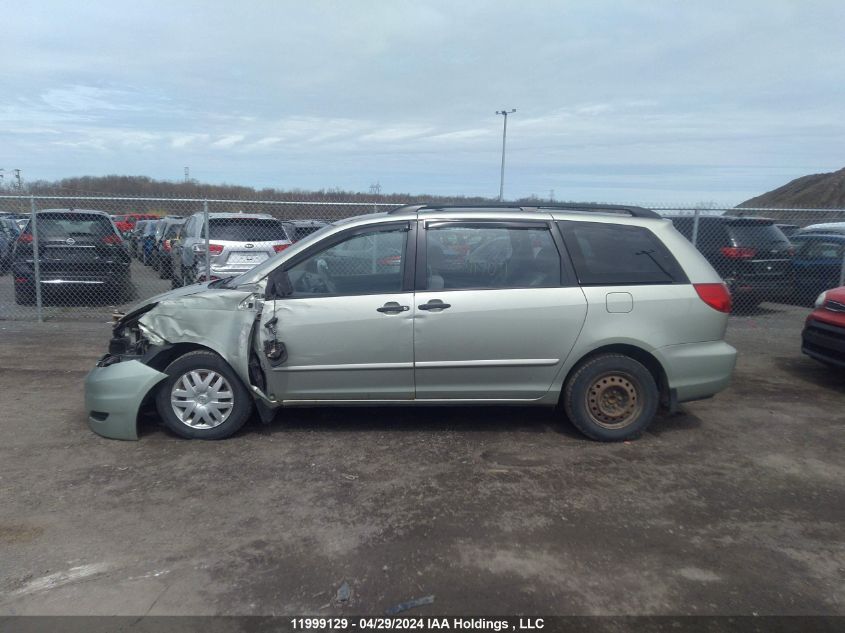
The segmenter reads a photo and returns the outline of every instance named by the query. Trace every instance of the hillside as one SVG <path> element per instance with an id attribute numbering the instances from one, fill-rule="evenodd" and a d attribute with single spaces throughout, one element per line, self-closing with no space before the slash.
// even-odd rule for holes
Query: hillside
<path id="1" fill-rule="evenodd" d="M 845 208 L 845 168 L 833 172 L 803 176 L 773 190 L 745 201 L 738 207 L 813 208 Z"/>

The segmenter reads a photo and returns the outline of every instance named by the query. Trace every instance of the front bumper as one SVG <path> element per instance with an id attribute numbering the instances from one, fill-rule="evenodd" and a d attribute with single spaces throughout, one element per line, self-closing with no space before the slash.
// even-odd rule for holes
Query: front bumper
<path id="1" fill-rule="evenodd" d="M 137 417 L 142 402 L 152 388 L 168 376 L 135 360 L 130 360 L 103 367 L 94 367 L 85 379 L 85 403 L 89 427 L 96 433 L 107 438 L 127 440 L 138 440 Z"/>
<path id="2" fill-rule="evenodd" d="M 736 349 L 724 341 L 711 341 L 667 346 L 659 349 L 670 388 L 675 391 L 677 403 L 707 398 L 721 391 L 728 385 L 735 366 L 737 353 Z"/>
<path id="3" fill-rule="evenodd" d="M 810 357 L 823 362 L 845 368 L 845 328 L 839 327 L 810 318 L 806 323 L 802 335 L 802 352 Z"/>

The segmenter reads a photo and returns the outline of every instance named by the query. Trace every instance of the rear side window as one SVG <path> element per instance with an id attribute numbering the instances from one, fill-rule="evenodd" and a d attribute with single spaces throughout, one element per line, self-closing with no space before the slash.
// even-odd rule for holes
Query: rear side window
<path id="1" fill-rule="evenodd" d="M 687 279 L 679 264 L 661 241 L 648 229 L 641 227 L 606 223 L 568 222 L 558 222 L 580 283 L 584 285 L 619 285 L 687 283 Z"/>
<path id="2" fill-rule="evenodd" d="M 213 218 L 209 219 L 210 229 L 210 239 L 225 241 L 248 242 L 271 241 L 287 241 L 288 237 L 282 225 L 278 220 L 267 218 Z"/>
<path id="3" fill-rule="evenodd" d="M 831 259 L 840 260 L 842 256 L 842 243 L 834 241 L 814 240 L 807 240 L 800 244 L 798 248 L 798 257 L 806 259 Z"/>
<path id="4" fill-rule="evenodd" d="M 560 258 L 549 229 L 545 226 L 531 227 L 488 226 L 447 222 L 441 225 L 433 223 L 426 228 L 426 260 L 427 276 L 425 288 L 429 290 L 518 288 L 559 286 L 561 282 Z"/>

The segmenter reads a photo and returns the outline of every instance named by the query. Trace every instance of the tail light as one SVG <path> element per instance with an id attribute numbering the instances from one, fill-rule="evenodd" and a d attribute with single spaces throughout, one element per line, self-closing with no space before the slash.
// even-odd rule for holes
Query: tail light
<path id="1" fill-rule="evenodd" d="M 395 255 L 393 256 L 388 256 L 377 260 L 377 264 L 381 266 L 385 266 L 398 265 L 401 263 L 401 255 Z"/>
<path id="2" fill-rule="evenodd" d="M 220 244 L 211 243 L 208 245 L 209 253 L 217 255 L 223 252 L 224 246 Z"/>
<path id="3" fill-rule="evenodd" d="M 33 238 L 32 234 L 28 233 L 21 233 L 18 238 L 18 242 L 23 243 L 31 243 L 33 242 Z"/>
<path id="4" fill-rule="evenodd" d="M 122 242 L 121 238 L 115 234 L 111 234 L 102 238 L 102 243 L 110 245 L 114 245 L 119 244 Z"/>
<path id="5" fill-rule="evenodd" d="M 273 246 L 274 251 L 277 253 L 281 252 L 288 248 L 291 244 L 277 244 Z"/>
<path id="6" fill-rule="evenodd" d="M 720 312 L 726 313 L 730 313 L 732 305 L 730 292 L 724 283 L 703 283 L 693 285 L 698 295 L 702 301 L 712 308 Z"/>
<path id="7" fill-rule="evenodd" d="M 729 259 L 741 260 L 752 259 L 757 255 L 757 249 L 748 247 L 723 247 L 719 250 L 723 256 Z"/>

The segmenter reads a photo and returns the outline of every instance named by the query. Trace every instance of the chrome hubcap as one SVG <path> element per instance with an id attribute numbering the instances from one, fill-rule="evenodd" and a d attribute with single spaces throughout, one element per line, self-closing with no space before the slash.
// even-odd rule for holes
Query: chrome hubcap
<path id="1" fill-rule="evenodd" d="M 212 370 L 198 369 L 185 373 L 175 382 L 171 392 L 171 406 L 178 419 L 187 426 L 197 429 L 211 429 L 225 422 L 233 410 L 234 396 L 231 386 L 223 376 Z"/>
<path id="2" fill-rule="evenodd" d="M 627 374 L 614 372 L 601 376 L 595 380 L 588 390 L 586 398 L 588 411 L 595 422 L 603 427 L 611 429 L 621 428 L 628 425 L 635 419 L 642 409 L 642 404 L 638 396 L 638 386 L 634 379 Z"/>

